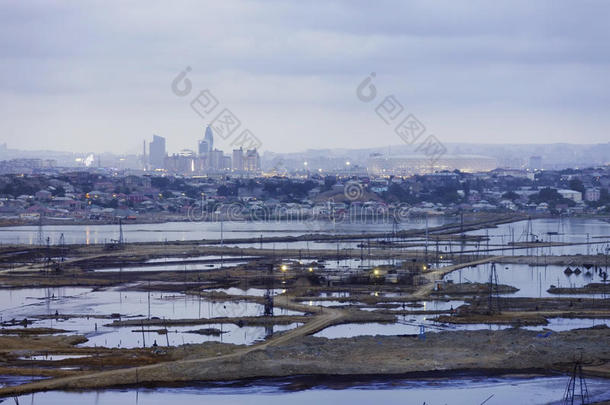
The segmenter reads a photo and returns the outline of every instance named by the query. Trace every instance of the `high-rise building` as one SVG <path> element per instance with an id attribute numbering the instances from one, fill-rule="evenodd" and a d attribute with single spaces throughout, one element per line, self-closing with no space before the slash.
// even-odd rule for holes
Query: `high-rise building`
<path id="1" fill-rule="evenodd" d="M 230 170 L 231 168 L 231 157 L 228 155 L 223 155 L 222 162 L 222 170 Z"/>
<path id="2" fill-rule="evenodd" d="M 198 155 L 201 157 L 206 157 L 213 149 L 213 136 L 212 129 L 208 126 L 205 131 L 204 138 L 198 142 Z"/>
<path id="3" fill-rule="evenodd" d="M 157 135 L 153 135 L 153 141 L 149 143 L 149 163 L 153 169 L 164 168 L 164 162 L 166 154 L 166 142 L 165 138 Z"/>
<path id="4" fill-rule="evenodd" d="M 148 161 L 146 151 L 146 142 L 144 139 L 143 144 L 143 148 L 142 163 L 142 167 L 146 170 L 148 163 Z"/>
<path id="5" fill-rule="evenodd" d="M 232 167 L 233 171 L 235 171 L 240 172 L 244 170 L 244 155 L 243 150 L 244 149 L 240 148 L 239 149 L 235 149 L 233 150 L 232 163 Z"/>
<path id="6" fill-rule="evenodd" d="M 245 159 L 244 170 L 252 172 L 257 172 L 261 170 L 260 157 L 256 149 L 247 150 Z"/>
<path id="7" fill-rule="evenodd" d="M 211 127 L 208 125 L 206 128 L 204 137 L 204 141 L 207 142 L 208 150 L 208 152 L 212 151 L 214 149 L 213 134 Z"/>
<path id="8" fill-rule="evenodd" d="M 223 158 L 224 156 L 222 151 L 220 150 L 212 150 L 209 154 L 209 169 L 213 171 L 217 171 L 222 170 L 224 165 Z"/>
<path id="9" fill-rule="evenodd" d="M 209 152 L 210 150 L 208 142 L 204 139 L 205 140 L 200 140 L 198 144 L 198 153 L 200 157 L 206 156 Z"/>

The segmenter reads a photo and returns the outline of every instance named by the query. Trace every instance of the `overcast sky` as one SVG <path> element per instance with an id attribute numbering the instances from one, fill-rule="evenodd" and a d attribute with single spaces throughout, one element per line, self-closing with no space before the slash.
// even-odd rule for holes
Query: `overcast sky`
<path id="1" fill-rule="evenodd" d="M 609 141 L 610 115 L 610 1 L 358 1 L 114 1 L 0 1 L 0 6 L 0 140 L 12 148 L 87 151 L 140 152 L 143 139 L 150 140 L 153 133 L 165 136 L 170 153 L 185 148 L 195 149 L 207 122 L 192 110 L 189 103 L 201 90 L 208 89 L 228 108 L 263 142 L 263 150 L 286 152 L 317 148 L 385 146 L 402 142 L 374 112 L 376 103 L 391 94 L 443 142 L 529 143 L 552 142 L 592 143 Z M 379 97 L 369 104 L 356 98 L 356 87 L 372 71 Z M 171 81 L 189 65 L 192 93 L 181 98 L 171 91 Z"/>

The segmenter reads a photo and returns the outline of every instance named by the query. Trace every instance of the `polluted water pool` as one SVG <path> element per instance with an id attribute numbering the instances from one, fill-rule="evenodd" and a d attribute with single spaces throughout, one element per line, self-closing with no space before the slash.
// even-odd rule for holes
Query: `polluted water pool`
<path id="1" fill-rule="evenodd" d="M 579 274 L 565 272 L 566 268 L 571 266 L 558 266 L 554 265 L 542 266 L 532 266 L 525 264 L 508 264 L 496 263 L 496 270 L 498 277 L 498 283 L 515 287 L 520 290 L 508 296 L 536 298 L 543 297 L 560 297 L 602 298 L 601 294 L 552 294 L 547 291 L 552 287 L 582 287 L 590 283 L 599 283 L 603 281 L 599 271 L 583 268 Z M 443 280 L 455 283 L 489 283 L 491 264 L 487 263 L 472 267 L 464 268 L 447 274 Z"/>
<path id="2" fill-rule="evenodd" d="M 479 404 L 483 403 L 495 405 L 514 404 L 548 404 L 561 403 L 569 376 L 555 376 L 523 377 L 446 376 L 438 379 L 416 379 L 382 378 L 373 381 L 357 377 L 329 378 L 304 377 L 289 379 L 254 380 L 247 382 L 234 382 L 170 388 L 134 388 L 88 392 L 47 392 L 30 394 L 17 397 L 18 403 L 54 405 L 73 403 L 85 405 L 143 404 L 152 405 L 178 401 L 183 404 L 236 404 L 240 403 L 274 405 L 292 404 L 297 405 L 348 403 L 354 405 L 377 403 L 448 404 Z M 595 378 L 586 379 L 590 400 L 601 401 L 610 399 L 607 381 Z"/>

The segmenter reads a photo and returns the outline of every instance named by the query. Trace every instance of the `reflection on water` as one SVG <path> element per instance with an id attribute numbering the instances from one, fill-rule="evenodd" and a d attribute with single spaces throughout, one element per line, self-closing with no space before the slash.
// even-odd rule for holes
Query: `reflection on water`
<path id="1" fill-rule="evenodd" d="M 210 300 L 203 297 L 179 293 L 134 291 L 126 291 L 115 288 L 110 288 L 105 290 L 92 291 L 75 295 L 69 295 L 50 300 L 41 300 L 35 301 L 29 305 L 11 309 L 3 312 L 5 319 L 12 317 L 32 317 L 38 315 L 54 315 L 56 311 L 60 316 L 64 314 L 85 314 L 90 316 L 101 315 L 119 314 L 124 317 L 147 316 L 170 319 L 203 318 L 245 316 L 255 316 L 262 315 L 264 308 L 262 304 L 244 301 L 232 301 Z M 299 315 L 303 313 L 276 307 L 273 315 Z"/>
<path id="2" fill-rule="evenodd" d="M 352 405 L 377 403 L 394 404 L 482 404 L 546 404 L 561 401 L 568 380 L 568 376 L 538 377 L 531 378 L 458 376 L 438 379 L 412 379 L 384 378 L 376 380 L 344 377 L 340 378 L 325 378 L 305 377 L 279 380 L 275 379 L 239 383 L 233 382 L 175 388 L 108 390 L 93 392 L 44 392 L 17 397 L 20 403 L 54 405 L 63 405 L 69 403 L 104 405 L 129 404 L 165 405 L 172 401 L 178 401 L 182 404 L 261 404 L 270 405 L 327 404 L 348 403 Z M 610 399 L 607 379 L 588 378 L 587 385 L 590 397 L 594 402 Z"/>
<path id="3" fill-rule="evenodd" d="M 161 347 L 166 346 L 176 346 L 186 344 L 198 344 L 208 342 L 219 342 L 243 345 L 249 345 L 262 340 L 274 334 L 301 326 L 298 322 L 287 325 L 276 325 L 265 327 L 256 327 L 250 326 L 240 327 L 234 324 L 214 324 L 181 326 L 177 327 L 173 326 L 167 327 L 167 333 L 158 333 L 157 330 L 164 330 L 163 326 L 144 327 L 144 333 L 142 333 L 141 328 L 137 326 L 116 328 L 106 328 L 96 333 L 87 334 L 88 341 L 79 346 L 92 347 L 98 346 L 127 348 L 142 347 L 150 347 L 155 344 Z M 217 329 L 221 334 L 213 335 L 196 333 L 199 329 Z"/>
<path id="4" fill-rule="evenodd" d="M 538 240 L 546 242 L 577 243 L 596 242 L 604 242 L 587 247 L 587 245 L 547 247 L 536 247 L 514 251 L 514 255 L 534 255 L 539 256 L 548 255 L 596 254 L 604 251 L 610 239 L 610 223 L 598 219 L 582 218 L 545 218 L 531 220 L 531 227 L 528 226 L 528 221 L 522 221 L 499 225 L 495 228 L 485 229 L 467 232 L 468 235 L 490 236 L 490 244 L 500 244 L 505 245 L 513 241 L 517 243 Z M 504 254 L 513 254 L 513 250 L 507 250 Z"/>
<path id="5" fill-rule="evenodd" d="M 314 336 L 332 339 L 341 338 L 349 338 L 359 336 L 374 336 L 415 335 L 420 333 L 420 327 L 423 326 L 426 333 L 431 332 L 478 330 L 500 330 L 511 328 L 513 325 L 499 324 L 463 324 L 439 323 L 432 320 L 435 316 L 425 315 L 407 315 L 403 316 L 399 316 L 399 320 L 395 323 L 354 323 L 342 324 L 329 327 L 317 332 Z M 572 318 L 548 318 L 548 325 L 543 325 L 523 327 L 525 329 L 542 331 L 546 329 L 558 332 L 581 328 L 587 328 L 602 325 L 610 325 L 610 319 Z"/>
<path id="6" fill-rule="evenodd" d="M 302 221 L 292 222 L 282 221 L 260 222 L 237 222 L 225 221 L 223 225 L 223 231 L 225 239 L 277 236 L 295 236 L 310 233 L 361 233 L 365 225 L 368 232 L 381 232 L 392 231 L 394 224 L 390 221 L 382 223 L 340 223 L 334 224 L 328 221 Z M 155 242 L 213 239 L 221 239 L 221 222 L 170 222 L 159 224 L 123 224 L 124 241 L 129 242 Z M 119 239 L 119 227 L 115 225 L 47 225 L 43 227 L 44 237 L 49 237 L 51 245 L 58 243 L 61 234 L 64 234 L 65 242 L 69 244 L 78 243 L 106 243 L 113 239 Z M 0 243 L 6 244 L 10 243 L 33 244 L 37 243 L 38 237 L 38 227 L 34 226 L 0 227 Z M 400 223 L 399 229 L 425 228 L 425 222 L 414 218 Z M 433 227 L 452 221 L 451 218 L 439 217 L 435 216 L 429 219 L 429 226 Z"/>
<path id="7" fill-rule="evenodd" d="M 140 271 L 149 272 L 178 271 L 207 271 L 216 269 L 233 267 L 246 264 L 247 261 L 220 260 L 219 258 L 218 262 L 208 263 L 190 263 L 186 261 L 180 264 L 158 265 L 153 266 L 147 265 L 138 266 L 118 267 L 98 269 L 94 270 L 97 272 L 136 272 Z"/>
<path id="8" fill-rule="evenodd" d="M 42 361 L 59 361 L 63 360 L 90 357 L 90 355 L 68 355 L 48 354 L 42 355 L 36 355 L 20 357 L 19 360 Z"/>
<path id="9" fill-rule="evenodd" d="M 602 281 L 601 276 L 592 268 L 587 271 L 584 267 L 579 275 L 574 274 L 568 275 L 564 274 L 565 266 L 531 266 L 524 264 L 505 264 L 497 263 L 496 268 L 498 275 L 498 283 L 513 286 L 520 290 L 509 296 L 522 297 L 556 297 L 560 295 L 547 293 L 552 284 L 557 287 L 581 287 L 589 283 Z M 451 280 L 455 283 L 470 282 L 485 283 L 489 282 L 491 264 L 487 263 L 474 267 L 464 268 L 445 275 L 444 280 Z M 572 296 L 599 298 L 601 294 L 581 294 Z"/>
<path id="10" fill-rule="evenodd" d="M 341 302 L 343 301 L 329 300 L 309 300 L 307 301 L 301 301 L 300 303 L 305 305 L 314 306 L 332 307 L 345 306 L 350 306 L 356 304 L 362 304 L 360 303 L 351 301 Z"/>
<path id="11" fill-rule="evenodd" d="M 90 292 L 91 288 L 67 287 L 57 287 L 55 288 L 34 288 L 12 289 L 0 289 L 0 320 L 9 320 L 14 315 L 19 313 L 19 309 L 25 306 L 34 305 L 45 308 L 47 312 L 51 310 L 52 303 L 56 303 L 59 299 L 65 299 L 69 297 L 75 297 Z"/>
<path id="12" fill-rule="evenodd" d="M 415 335 L 420 333 L 420 327 L 424 325 L 426 333 L 431 332 L 437 332 L 457 330 L 499 330 L 508 328 L 510 325 L 476 324 L 465 325 L 449 324 L 441 324 L 432 321 L 430 315 L 407 315 L 409 316 L 400 317 L 398 322 L 394 323 L 351 323 L 332 326 L 324 329 L 313 335 L 316 337 L 323 337 L 331 339 L 344 338 L 349 338 L 359 336 L 377 336 Z"/>
<path id="13" fill-rule="evenodd" d="M 19 385 L 44 379 L 49 377 L 31 376 L 9 375 L 0 375 L 0 387 L 12 386 Z"/>
<path id="14" fill-rule="evenodd" d="M 213 292 L 224 293 L 228 295 L 251 296 L 264 296 L 267 291 L 266 289 L 256 288 L 249 288 L 245 290 L 239 288 L 233 287 L 228 288 L 215 288 L 202 290 L 205 292 Z M 280 289 L 271 289 L 270 292 L 273 296 L 274 295 L 282 294 L 286 290 Z"/>
<path id="15" fill-rule="evenodd" d="M 540 330 L 549 329 L 557 332 L 581 328 L 588 328 L 603 325 L 610 326 L 610 319 L 579 318 L 548 318 L 548 325 L 528 326 L 522 328 L 532 330 Z"/>
<path id="16" fill-rule="evenodd" d="M 203 297 L 174 293 L 160 292 L 124 291 L 116 288 L 94 291 L 78 288 L 64 289 L 34 289 L 12 290 L 11 300 L 3 295 L 5 301 L 17 304 L 0 313 L 4 320 L 27 318 L 34 323 L 29 327 L 46 327 L 66 330 L 75 333 L 85 335 L 89 340 L 83 346 L 134 347 L 149 346 L 156 340 L 159 345 L 175 345 L 187 343 L 200 343 L 210 341 L 219 341 L 238 344 L 250 344 L 267 336 L 272 332 L 263 327 L 240 327 L 232 324 L 195 325 L 187 327 L 167 327 L 171 332 L 165 336 L 156 332 L 164 326 L 145 327 L 144 337 L 139 326 L 119 327 L 106 326 L 114 320 L 100 317 L 115 314 L 115 317 L 144 319 L 149 317 L 163 319 L 193 319 L 227 317 L 261 316 L 265 307 L 261 304 L 244 301 L 209 300 Z M 220 328 L 222 332 L 218 337 L 184 332 L 204 328 Z M 275 306 L 274 315 L 300 315 L 304 313 Z M 273 333 L 294 328 L 296 324 L 288 325 L 274 326 Z"/>

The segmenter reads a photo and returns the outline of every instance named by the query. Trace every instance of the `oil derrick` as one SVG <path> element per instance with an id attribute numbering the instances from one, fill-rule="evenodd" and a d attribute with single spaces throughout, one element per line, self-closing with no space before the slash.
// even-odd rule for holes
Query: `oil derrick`
<path id="1" fill-rule="evenodd" d="M 105 245 L 105 249 L 108 250 L 112 250 L 123 249 L 124 241 L 122 224 L 122 220 L 123 219 L 119 218 L 119 238 L 117 239 L 111 239 L 111 243 Z"/>
<path id="2" fill-rule="evenodd" d="M 45 262 L 44 266 L 45 270 L 45 273 L 48 273 L 52 266 L 52 261 L 50 245 L 50 237 L 46 237 Z"/>
<path id="3" fill-rule="evenodd" d="M 438 269 L 440 266 L 440 261 L 439 255 L 440 257 L 439 248 L 439 236 L 437 236 L 436 239 L 436 268 Z"/>
<path id="4" fill-rule="evenodd" d="M 397 239 L 398 231 L 398 225 L 397 221 L 395 217 L 393 217 L 392 230 L 393 243 L 390 246 L 390 254 L 392 261 L 392 266 L 395 266 L 396 263 L 394 254 L 392 253 L 392 249 L 394 245 L 398 246 L 398 237 Z M 400 250 L 400 248 L 397 249 Z"/>
<path id="5" fill-rule="evenodd" d="M 565 390 L 563 404 L 589 404 L 589 396 L 586 382 L 583 376 L 581 360 L 575 362 L 571 375 Z"/>
<path id="6" fill-rule="evenodd" d="M 62 232 L 59 239 L 60 255 L 60 261 L 62 264 L 65 260 L 66 253 L 65 246 L 65 238 L 63 233 Z"/>
<path id="7" fill-rule="evenodd" d="M 123 235 L 122 220 L 123 219 L 119 218 L 119 238 L 118 243 L 119 245 L 123 245 L 124 241 Z"/>
<path id="8" fill-rule="evenodd" d="M 274 285 L 273 272 L 273 265 L 271 262 L 268 266 L 267 287 L 264 298 L 264 316 L 273 316 L 273 310 L 274 306 L 273 297 L 273 289 Z"/>
<path id="9" fill-rule="evenodd" d="M 426 213 L 425 222 L 426 227 L 425 230 L 425 255 L 424 259 L 425 263 L 428 263 L 428 247 L 429 233 L 428 220 L 428 216 Z"/>
<path id="10" fill-rule="evenodd" d="M 495 262 L 492 262 L 490 271 L 489 284 L 488 309 L 490 314 L 497 313 L 501 313 L 500 299 L 499 294 L 499 289 L 497 271 Z"/>
<path id="11" fill-rule="evenodd" d="M 39 214 L 38 226 L 37 243 L 39 246 L 43 246 L 45 244 L 43 231 L 42 218 L 42 214 Z"/>

